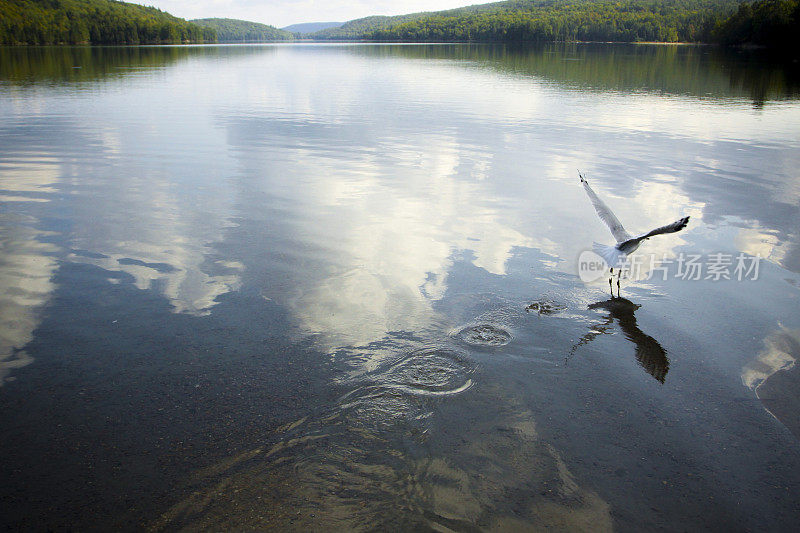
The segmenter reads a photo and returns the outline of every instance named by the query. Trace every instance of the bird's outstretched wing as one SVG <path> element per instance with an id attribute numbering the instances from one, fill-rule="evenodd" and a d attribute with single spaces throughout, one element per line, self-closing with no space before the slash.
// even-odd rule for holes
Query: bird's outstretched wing
<path id="1" fill-rule="evenodd" d="M 654 229 L 647 233 L 636 237 L 637 240 L 641 240 L 657 235 L 661 234 L 674 233 L 679 231 L 686 227 L 688 223 L 690 217 L 686 216 L 677 221 L 667 225 Z"/>
<path id="2" fill-rule="evenodd" d="M 615 239 L 620 243 L 631 239 L 631 235 L 627 232 L 613 213 L 596 194 L 591 188 L 586 180 L 579 174 L 582 184 L 594 207 L 599 217 L 606 223 Z"/>

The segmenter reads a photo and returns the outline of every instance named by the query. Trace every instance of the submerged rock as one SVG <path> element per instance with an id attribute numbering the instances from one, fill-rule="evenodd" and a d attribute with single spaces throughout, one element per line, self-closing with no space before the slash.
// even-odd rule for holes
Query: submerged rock
<path id="1" fill-rule="evenodd" d="M 540 315 L 550 315 L 559 313 L 567 308 L 566 304 L 547 299 L 541 299 L 532 303 L 526 307 L 526 312 L 535 312 Z"/>

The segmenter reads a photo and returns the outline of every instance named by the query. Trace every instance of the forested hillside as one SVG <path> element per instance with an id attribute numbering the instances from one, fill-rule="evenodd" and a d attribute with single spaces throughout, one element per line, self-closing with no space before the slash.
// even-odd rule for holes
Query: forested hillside
<path id="1" fill-rule="evenodd" d="M 511 0 L 433 13 L 420 13 L 395 17 L 370 17 L 349 22 L 339 28 L 316 33 L 312 37 L 328 39 L 359 39 L 402 41 L 497 41 L 509 42 L 526 41 L 633 41 L 688 42 L 708 41 L 716 24 L 730 16 L 740 4 L 740 0 Z"/>
<path id="2" fill-rule="evenodd" d="M 753 44 L 785 49 L 786 51 L 798 49 L 797 40 L 800 30 L 800 0 L 761 0 L 751 4 L 747 3 L 740 6 L 736 13 L 719 25 L 715 32 L 714 38 L 724 44 Z"/>
<path id="3" fill-rule="evenodd" d="M 413 21 L 425 16 L 431 15 L 434 13 L 415 13 L 415 14 L 392 16 L 371 16 L 346 22 L 338 27 L 327 28 L 304 36 L 315 39 L 330 40 L 352 40 L 365 39 L 377 30 L 386 29 L 407 22 Z"/>
<path id="4" fill-rule="evenodd" d="M 302 36 L 313 39 L 424 42 L 529 42 L 533 41 L 696 42 L 719 42 L 725 44 L 752 44 L 791 50 L 798 48 L 794 42 L 800 28 L 800 0 L 758 0 L 752 3 L 735 0 L 508 0 L 443 11 L 392 16 L 374 16 L 358 19 Z M 226 41 L 230 42 L 291 40 L 295 36 L 288 31 L 263 24 L 235 19 L 211 18 L 186 21 L 154 8 L 112 0 L 0 0 L 0 44 L 155 44 Z"/>
<path id="5" fill-rule="evenodd" d="M 216 33 L 218 41 L 264 41 L 287 40 L 293 39 L 293 34 L 287 31 L 279 29 L 269 25 L 242 20 L 222 18 L 205 18 L 192 20 L 191 22 L 201 26 L 214 29 Z"/>
<path id="6" fill-rule="evenodd" d="M 111 0 L 0 0 L 0 44 L 154 44 L 192 42 L 213 42 L 216 38 L 215 31 L 203 28 L 163 12 L 155 8 Z"/>

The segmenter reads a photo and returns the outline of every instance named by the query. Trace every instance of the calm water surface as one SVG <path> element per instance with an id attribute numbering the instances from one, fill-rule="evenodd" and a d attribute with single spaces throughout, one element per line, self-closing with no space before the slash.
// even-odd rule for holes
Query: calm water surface
<path id="1" fill-rule="evenodd" d="M 601 530 L 792 530 L 800 519 L 800 371 L 793 366 L 800 353 L 800 110 L 797 73 L 762 59 L 688 47 L 596 46 L 519 49 L 485 46 L 280 45 L 258 46 L 0 49 L 0 516 L 5 527 L 36 529 L 228 529 Z M 663 259 L 651 275 L 622 281 L 622 298 L 611 298 L 605 278 L 585 285 L 577 275 L 578 254 L 612 238 L 579 186 L 579 168 L 633 234 L 690 215 L 686 231 L 650 240 L 640 252 Z M 687 276 L 681 258 L 700 257 L 701 275 Z M 759 268 L 737 281 L 737 260 Z M 713 279 L 712 262 L 733 279 Z"/>

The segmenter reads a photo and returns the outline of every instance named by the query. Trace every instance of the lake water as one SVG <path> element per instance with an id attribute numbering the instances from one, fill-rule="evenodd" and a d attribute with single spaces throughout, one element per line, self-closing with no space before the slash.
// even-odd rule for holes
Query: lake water
<path id="1" fill-rule="evenodd" d="M 793 530 L 800 518 L 800 367 L 800 178 L 800 105 L 797 70 L 750 55 L 676 46 L 553 46 L 539 47 L 298 44 L 276 46 L 0 48 L 0 517 L 7 528 L 47 529 L 516 530 Z M 578 257 L 595 242 L 614 242 L 579 183 L 578 168 L 633 234 L 691 215 L 687 230 L 651 239 L 638 252 L 644 266 L 621 281 L 621 297 L 611 298 L 607 274 L 584 284 Z"/>

